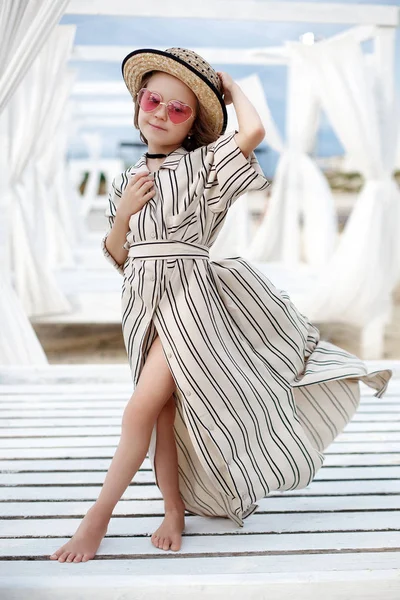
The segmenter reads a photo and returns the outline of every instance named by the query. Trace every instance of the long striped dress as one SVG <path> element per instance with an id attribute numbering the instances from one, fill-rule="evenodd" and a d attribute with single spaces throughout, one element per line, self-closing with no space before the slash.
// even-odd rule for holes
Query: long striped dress
<path id="1" fill-rule="evenodd" d="M 239 196 L 248 190 L 263 190 L 269 185 L 253 152 L 246 159 L 235 142 L 235 131 L 220 136 L 215 142 L 190 152 L 181 147 L 170 154 L 155 173 L 155 196 L 131 218 L 125 246 L 129 251 L 125 264 L 119 265 L 108 252 L 105 243 L 109 230 L 101 242 L 104 254 L 122 275 L 122 331 L 135 386 L 152 343 L 159 334 L 166 360 L 176 383 L 175 399 L 177 408 L 174 430 L 178 454 L 180 491 L 188 512 L 201 515 L 228 517 L 238 525 L 257 508 L 256 502 L 271 492 L 304 488 L 311 482 L 324 460 L 323 452 L 351 419 L 359 404 L 359 379 L 374 388 L 378 397 L 383 394 L 392 373 L 388 370 L 368 373 L 365 364 L 357 357 L 332 344 L 320 340 L 319 331 L 296 307 L 285 292 L 276 288 L 268 278 L 240 256 L 210 261 L 209 251 L 223 225 L 228 209 Z M 112 227 L 119 199 L 132 175 L 147 166 L 144 153 L 136 164 L 114 179 L 106 214 Z M 149 452 L 155 475 L 156 430 L 154 426 Z"/>

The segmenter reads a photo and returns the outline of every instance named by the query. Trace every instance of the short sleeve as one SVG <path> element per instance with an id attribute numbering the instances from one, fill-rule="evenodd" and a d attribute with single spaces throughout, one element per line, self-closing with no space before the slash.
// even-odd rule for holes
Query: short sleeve
<path id="1" fill-rule="evenodd" d="M 206 162 L 210 167 L 207 177 L 207 186 L 210 191 L 208 205 L 212 212 L 220 212 L 228 208 L 243 194 L 249 191 L 257 191 L 266 189 L 270 185 L 264 174 L 253 151 L 246 158 L 237 144 L 234 135 L 239 132 L 235 130 L 221 136 L 214 142 L 207 147 Z"/>
<path id="2" fill-rule="evenodd" d="M 107 259 L 117 269 L 119 273 L 123 275 L 123 266 L 116 262 L 112 255 L 108 251 L 106 247 L 106 240 L 110 232 L 113 225 L 119 200 L 122 194 L 122 190 L 121 186 L 123 179 L 122 174 L 112 180 L 111 189 L 108 195 L 108 202 L 104 213 L 108 221 L 109 227 L 105 235 L 101 241 L 101 247 L 104 254 Z"/>

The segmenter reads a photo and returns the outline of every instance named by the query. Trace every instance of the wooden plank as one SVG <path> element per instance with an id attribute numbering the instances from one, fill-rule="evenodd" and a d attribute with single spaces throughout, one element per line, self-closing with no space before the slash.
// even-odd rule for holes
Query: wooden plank
<path id="1" fill-rule="evenodd" d="M 30 448 L 29 445 L 22 448 L 0 448 L 0 460 L 5 459 L 33 459 L 62 458 L 66 459 L 75 458 L 112 458 L 116 449 L 116 445 L 110 446 L 103 442 L 102 446 L 78 446 L 34 448 Z M 336 456 L 339 455 L 347 455 L 351 458 L 368 454 L 386 454 L 391 461 L 390 454 L 397 458 L 399 454 L 399 444 L 390 442 L 382 443 L 359 443 L 356 445 L 349 443 L 334 443 L 323 452 L 326 457 L 332 454 Z"/>
<path id="2" fill-rule="evenodd" d="M 42 472 L 36 470 L 32 472 L 0 472 L 0 486 L 30 486 L 34 485 L 38 486 L 65 485 L 102 485 L 107 470 L 93 472 L 89 471 L 74 471 L 72 468 L 71 471 L 56 472 L 58 471 Z M 314 481 L 330 480 L 334 481 L 361 480 L 400 479 L 400 466 L 395 465 L 391 466 L 334 468 L 323 466 L 316 474 Z M 155 483 L 154 475 L 152 470 L 139 470 L 135 475 L 133 479 L 133 483 L 144 484 L 151 484 Z"/>
<path id="3" fill-rule="evenodd" d="M 63 438 L 68 436 L 73 437 L 83 436 L 88 437 L 95 437 L 102 436 L 107 437 L 121 434 L 121 417 L 116 424 L 109 423 L 96 426 L 92 425 L 84 426 L 78 423 L 74 426 L 60 425 L 49 425 L 45 427 L 37 426 L 29 427 L 25 425 L 17 426 L 11 426 L 15 423 L 9 423 L 1 421 L 2 425 L 0 428 L 0 439 L 11 439 L 19 440 L 23 438 L 39 438 L 43 439 L 60 437 Z M 353 423 L 348 424 L 342 432 L 336 439 L 339 441 L 400 441 L 400 423 L 392 423 L 388 422 L 376 427 L 373 423 L 368 426 L 364 424 L 360 427 L 354 427 Z"/>
<path id="4" fill-rule="evenodd" d="M 16 402 L 10 403 L 10 407 L 0 409 L 0 418 L 35 417 L 41 417 L 45 410 L 47 417 L 61 417 L 65 416 L 71 418 L 71 409 L 75 418 L 83 416 L 91 417 L 121 416 L 127 401 L 102 404 L 101 399 L 98 405 L 85 407 L 85 402 L 80 403 L 80 408 L 66 406 L 66 403 L 53 407 L 40 405 L 39 403 L 31 403 L 28 408 L 17 408 Z M 400 406 L 394 404 L 380 407 L 370 406 L 363 405 L 359 407 L 356 414 L 369 415 L 368 419 L 373 421 L 376 415 L 385 415 L 387 420 L 391 420 L 392 417 L 399 418 Z"/>
<path id="5" fill-rule="evenodd" d="M 258 508 L 256 514 L 264 512 L 269 514 L 289 512 L 293 513 L 326 512 L 339 512 L 348 511 L 361 513 L 369 511 L 399 510 L 399 500 L 397 495 L 336 496 L 299 497 L 289 496 L 283 494 L 278 497 L 266 497 L 257 502 Z M 92 501 L 65 501 L 49 502 L 36 500 L 29 502 L 5 502 L 1 504 L 0 512 L 3 519 L 12 518 L 19 518 L 28 519 L 32 517 L 45 517 L 50 518 L 75 516 L 82 518 L 93 503 Z M 133 517 L 144 515 L 151 516 L 164 516 L 164 504 L 162 499 L 148 501 L 144 502 L 140 500 L 120 500 L 114 509 L 113 516 L 119 515 Z"/>
<path id="6" fill-rule="evenodd" d="M 52 383 L 56 380 L 65 387 L 67 380 L 74 387 L 73 379 L 80 380 L 81 384 L 89 388 L 92 384 L 88 382 L 88 377 L 93 379 L 94 384 L 108 381 L 108 385 L 120 386 L 122 381 L 131 382 L 131 377 L 128 363 L 117 363 L 115 364 L 59 364 L 39 366 L 25 365 L 0 365 L 0 384 L 14 385 L 14 389 L 18 389 L 19 384 L 24 384 L 26 391 L 29 392 L 28 383 L 36 385 L 45 383 Z M 382 369 L 391 369 L 394 375 L 388 386 L 400 384 L 400 360 L 366 360 L 365 363 L 369 371 L 373 372 Z M 372 389 L 361 382 L 361 387 L 371 393 L 375 393 Z M 95 243 L 97 244 L 97 237 Z"/>
<path id="7" fill-rule="evenodd" d="M 117 383 L 113 386 L 109 378 L 100 384 L 101 377 L 94 374 L 92 377 L 89 373 L 85 379 L 86 383 L 75 382 L 76 377 L 72 380 L 70 384 L 64 385 L 57 383 L 57 379 L 53 384 L 49 383 L 40 383 L 33 381 L 10 384 L 5 383 L 0 380 L 0 397 L 8 400 L 12 400 L 18 397 L 25 399 L 39 398 L 43 401 L 48 398 L 57 399 L 61 397 L 68 398 L 78 397 L 78 399 L 87 396 L 93 400 L 104 395 L 113 398 L 117 396 L 123 397 L 133 389 L 133 384 L 128 380 L 124 383 Z M 385 393 L 384 397 L 380 399 L 374 396 L 376 390 L 360 384 L 360 391 L 362 398 L 371 399 L 372 402 L 379 404 L 386 403 L 391 396 L 400 396 L 400 385 L 398 381 L 391 380 Z M 87 382 L 88 378 L 94 380 L 91 382 Z"/>
<path id="8" fill-rule="evenodd" d="M 51 408 L 63 406 L 68 402 L 68 406 L 78 406 L 83 403 L 85 407 L 91 407 L 95 408 L 100 401 L 102 406 L 111 406 L 116 402 L 122 403 L 127 401 L 131 394 L 130 390 L 124 390 L 121 394 L 117 391 L 111 392 L 105 392 L 103 389 L 103 394 L 86 391 L 75 393 L 54 395 L 50 394 L 46 395 L 42 394 L 21 395 L 5 394 L 0 395 L 1 400 L 0 405 L 0 409 L 10 408 L 21 405 L 21 409 L 40 406 Z M 382 407 L 398 406 L 400 399 L 400 393 L 380 399 L 366 396 L 361 397 L 360 407 L 375 407 L 377 411 Z"/>
<path id="9" fill-rule="evenodd" d="M 34 394 L 22 399 L 17 394 L 9 395 L 0 395 L 0 410 L 16 408 L 23 410 L 27 409 L 46 408 L 52 409 L 59 408 L 64 408 L 67 406 L 78 407 L 83 405 L 83 408 L 90 408 L 94 410 L 98 407 L 111 407 L 115 405 L 122 405 L 127 402 L 134 391 L 126 389 L 123 393 L 113 392 L 100 394 L 85 392 L 84 391 L 77 394 L 60 394 L 57 396 L 47 395 L 42 395 L 42 393 Z M 388 410 L 396 410 L 400 401 L 400 393 L 380 400 L 376 398 L 361 397 L 359 408 L 372 411 L 375 410 L 378 414 L 381 409 Z"/>
<path id="10" fill-rule="evenodd" d="M 129 0 L 115 0 L 111 3 L 106 0 L 71 0 L 66 10 L 66 14 L 79 14 L 142 17 L 177 19 L 189 18 L 194 19 L 226 19 L 228 14 L 230 20 L 248 21 L 321 23 L 366 24 L 392 26 L 396 27 L 399 23 L 398 12 L 394 6 L 370 5 L 364 5 L 361 11 L 358 5 L 341 3 L 309 2 L 292 2 L 288 3 L 266 1 L 260 2 L 256 0 L 203 0 L 201 5 L 177 0 L 172 3 L 159 0 L 149 0 L 145 3 L 133 3 Z"/>
<path id="11" fill-rule="evenodd" d="M 90 374 L 81 382 L 80 378 L 75 377 L 71 378 L 70 389 L 57 379 L 44 383 L 24 381 L 16 385 L 6 384 L 4 383 L 0 385 L 1 397 L 12 399 L 19 397 L 22 399 L 39 398 L 44 401 L 48 399 L 57 399 L 61 397 L 78 399 L 84 396 L 91 399 L 95 400 L 99 397 L 108 397 L 111 399 L 118 396 L 122 399 L 126 393 L 134 389 L 133 383 L 121 377 L 119 381 L 114 387 L 110 378 L 102 380 L 101 376 L 96 374 Z M 360 383 L 360 397 L 366 401 L 380 404 L 388 402 L 392 396 L 400 397 L 400 381 L 391 379 L 388 384 L 387 390 L 382 398 L 375 397 L 376 390 Z"/>
<path id="12" fill-rule="evenodd" d="M 266 554 L 279 554 L 283 552 L 298 552 L 302 553 L 310 551 L 331 552 L 365 550 L 378 551 L 395 550 L 400 552 L 400 535 L 399 531 L 312 533 L 294 535 L 288 534 L 271 534 L 237 535 L 236 529 L 235 547 L 232 548 L 232 535 L 197 535 L 185 536 L 180 555 L 221 555 L 230 556 L 261 553 Z M 170 554 L 176 554 L 172 551 L 164 551 L 152 546 L 149 537 L 138 537 L 134 536 L 122 537 L 105 536 L 99 548 L 98 556 L 112 556 L 124 558 L 130 558 Z M 0 557 L 4 559 L 23 558 L 47 558 L 58 547 L 68 541 L 68 536 L 55 539 L 21 538 L 8 539 L 0 545 Z"/>
<path id="13" fill-rule="evenodd" d="M 99 600 L 133 599 L 138 600 L 158 600 L 161 596 L 166 600 L 185 600 L 189 597 L 194 599 L 218 600 L 222 597 L 231 600 L 281 600 L 294 597 L 298 600 L 342 600 L 347 597 L 356 600 L 375 600 L 380 597 L 390 600 L 399 600 L 398 572 L 395 567 L 398 556 L 395 552 L 372 552 L 365 555 L 357 553 L 346 553 L 345 560 L 338 554 L 304 555 L 299 562 L 299 555 L 220 557 L 184 558 L 176 557 L 172 560 L 155 558 L 128 560 L 94 560 L 78 567 L 74 564 L 58 563 L 51 561 L 6 561 L 0 571 L 0 585 L 9 585 L 7 600 L 26 599 L 28 589 L 30 599 L 56 598 L 60 600 L 71 600 L 71 593 L 77 598 L 95 597 Z"/>
<path id="14" fill-rule="evenodd" d="M 181 575 L 187 573 L 208 575 L 222 573 L 228 574 L 275 573 L 299 573 L 313 571 L 350 571 L 368 569 L 398 569 L 399 556 L 398 552 L 389 552 L 347 553 L 343 556 L 339 554 L 304 554 L 299 561 L 299 555 L 282 554 L 274 555 L 260 555 L 219 558 L 203 556 L 199 558 L 175 556 L 174 560 L 146 559 L 137 558 L 134 563 L 130 559 L 110 560 L 91 560 L 84 565 L 84 577 L 99 577 L 105 572 L 111 576 L 121 576 L 140 573 L 146 577 L 152 577 L 156 574 L 165 576 L 172 575 Z M 25 562 L 9 560 L 0 562 L 0 577 L 21 577 L 22 572 L 25 577 L 39 576 L 50 577 L 55 575 L 60 578 L 66 570 L 69 578 L 80 578 L 80 570 L 75 564 L 57 563 L 50 561 L 33 561 Z M 375 600 L 380 596 L 375 596 Z"/>
<path id="15" fill-rule="evenodd" d="M 111 462 L 111 458 L 106 459 L 96 458 L 81 458 L 65 460 L 63 458 L 57 459 L 50 458 L 46 460 L 32 458 L 28 459 L 0 460 L 0 472 L 6 473 L 21 472 L 26 472 L 26 473 L 38 471 L 43 472 L 49 471 L 104 472 L 108 469 Z M 339 467 L 338 472 L 347 472 L 349 468 L 356 467 L 360 467 L 365 470 L 368 467 L 383 467 L 387 466 L 398 467 L 400 464 L 400 453 L 398 454 L 364 454 L 348 456 L 346 455 L 330 455 L 326 456 L 321 471 L 325 473 L 328 469 L 332 473 L 332 468 Z M 151 465 L 149 459 L 145 458 L 139 470 L 151 470 Z"/>
<path id="16" fill-rule="evenodd" d="M 0 430 L 12 427 L 20 428 L 31 427 L 55 427 L 59 426 L 70 427 L 82 427 L 90 425 L 96 427 L 107 425 L 117 425 L 121 424 L 122 410 L 120 415 L 112 417 L 108 416 L 88 417 L 73 417 L 75 416 L 63 417 L 56 416 L 50 417 L 48 416 L 24 417 L 21 411 L 16 411 L 12 417 L 5 418 L 1 418 L 0 423 L 1 423 Z M 356 413 L 343 431 L 366 431 L 379 430 L 383 431 L 390 428 L 397 431 L 400 427 L 400 415 L 395 418 L 389 418 L 384 414 L 372 417 L 365 414 Z"/>
<path id="17" fill-rule="evenodd" d="M 104 446 L 105 447 L 117 447 L 119 440 L 119 435 L 105 434 L 100 436 L 97 432 L 95 435 L 60 436 L 56 437 L 28 438 L 0 438 L 0 449 L 15 448 L 21 448 L 28 447 L 32 448 L 86 447 Z M 361 433 L 354 433 L 349 434 L 341 433 L 334 442 L 336 448 L 342 443 L 349 445 L 362 444 L 370 444 L 379 443 L 383 450 L 385 446 L 394 448 L 396 452 L 400 450 L 400 435 L 398 432 L 388 433 L 384 432 L 372 433 L 369 432 Z"/>
<path id="18" fill-rule="evenodd" d="M 397 533 L 397 541 L 400 551 L 400 511 L 384 511 L 380 512 L 346 513 L 312 513 L 258 514 L 254 514 L 246 520 L 246 527 L 237 527 L 229 520 L 225 518 L 206 518 L 198 516 L 187 516 L 185 522 L 185 536 L 208 535 L 231 535 L 244 536 L 260 534 L 282 534 L 289 533 L 296 534 L 357 531 L 368 532 L 382 531 Z M 65 519 L 38 519 L 32 518 L 27 521 L 21 520 L 1 520 L 1 538 L 22 539 L 34 538 L 65 537 L 72 536 L 80 523 L 80 519 L 71 518 Z M 108 537 L 145 536 L 151 536 L 160 524 L 160 517 L 141 517 L 140 518 L 122 517 L 111 519 L 107 533 Z"/>
<path id="19" fill-rule="evenodd" d="M 353 495 L 400 494 L 400 480 L 377 480 L 355 481 L 321 481 L 315 480 L 305 488 L 285 492 L 273 491 L 268 497 L 285 495 L 292 496 L 310 496 L 329 495 L 334 496 L 341 495 L 348 496 Z M 31 486 L 27 487 L 0 487 L 0 501 L 34 501 L 39 500 L 43 501 L 88 500 L 96 500 L 102 487 L 93 485 L 77 486 Z M 159 488 L 154 485 L 139 484 L 131 483 L 126 490 L 122 498 L 132 500 L 150 500 L 159 499 L 161 495 Z"/>
<path id="20" fill-rule="evenodd" d="M 60 432 L 68 435 L 99 432 L 119 433 L 121 424 L 122 413 L 120 417 L 84 418 L 64 418 L 58 417 L 48 418 L 42 417 L 32 418 L 14 417 L 0 420 L 0 437 L 44 436 Z M 354 416 L 351 421 L 343 430 L 344 433 L 363 432 L 400 432 L 400 417 L 393 421 L 388 419 L 375 422 L 373 420 L 367 421 L 360 421 Z"/>
<path id="21" fill-rule="evenodd" d="M 375 600 L 379 597 L 383 597 L 387 600 L 398 600 L 400 589 L 397 572 L 386 569 L 377 571 L 364 570 L 351 573 L 339 570 L 334 573 L 311 572 L 282 574 L 271 573 L 245 574 L 191 575 L 186 571 L 177 575 L 145 576 L 132 571 L 112 577 L 104 573 L 95 577 L 75 575 L 72 579 L 69 575 L 70 569 L 82 569 L 87 564 L 79 566 L 60 563 L 58 576 L 38 577 L 22 577 L 8 576 L 0 582 L 0 592 L 3 591 L 8 600 L 25 600 L 28 592 L 30 600 L 43 600 L 43 598 L 56 598 L 60 600 L 82 599 L 82 591 L 99 600 L 118 600 L 122 598 L 138 600 L 159 600 L 160 596 L 167 600 L 185 600 L 189 597 L 193 599 L 219 600 L 222 596 L 234 600 L 277 600 L 296 597 L 296 600 L 337 600 L 350 597 L 354 600 Z"/>

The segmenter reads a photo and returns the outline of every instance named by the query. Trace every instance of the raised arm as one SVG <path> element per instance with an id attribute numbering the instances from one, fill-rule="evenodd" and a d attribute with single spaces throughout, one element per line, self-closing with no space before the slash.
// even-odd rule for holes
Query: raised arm
<path id="1" fill-rule="evenodd" d="M 238 84 L 234 81 L 230 75 L 224 72 L 217 72 L 220 78 L 223 86 L 225 104 L 229 104 L 233 103 L 237 117 L 239 130 L 235 137 L 236 142 L 242 153 L 247 158 L 250 154 L 261 142 L 264 139 L 265 131 L 258 112 Z"/>

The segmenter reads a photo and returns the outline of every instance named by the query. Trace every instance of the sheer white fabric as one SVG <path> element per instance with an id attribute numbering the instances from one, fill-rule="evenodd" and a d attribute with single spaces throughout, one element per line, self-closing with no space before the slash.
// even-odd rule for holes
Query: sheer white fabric
<path id="1" fill-rule="evenodd" d="M 333 253 L 337 234 L 337 221 L 332 193 L 324 176 L 309 154 L 313 150 L 318 123 L 319 105 L 314 89 L 303 60 L 293 51 L 289 65 L 289 77 L 287 113 L 287 147 L 284 146 L 275 126 L 270 129 L 272 119 L 268 110 L 263 120 L 266 131 L 265 139 L 269 145 L 281 153 L 274 179 L 274 184 L 266 213 L 245 255 L 249 260 L 260 261 L 279 261 L 286 265 L 296 265 L 302 260 L 314 267 L 324 265 Z M 301 238 L 300 215 L 304 215 L 303 240 Z"/>
<path id="2" fill-rule="evenodd" d="M 2 150 L 0 161 L 0 211 L 1 217 L 0 244 L 1 293 L 0 298 L 0 328 L 2 332 L 0 350 L 0 364 L 47 364 L 47 358 L 11 284 L 9 265 L 9 247 L 8 243 L 9 227 L 9 204 L 8 181 L 10 175 L 6 161 L 9 144 L 7 116 L 5 112 L 11 97 L 15 91 L 45 42 L 50 31 L 55 27 L 68 4 L 68 0 L 3 0 L 0 4 L 0 146 Z"/>
<path id="3" fill-rule="evenodd" d="M 0 347 L 0 364 L 3 365 L 40 365 L 48 363 L 47 359 L 39 340 L 28 319 L 18 298 L 8 280 L 0 272 L 1 300 L 1 324 Z"/>
<path id="4" fill-rule="evenodd" d="M 54 112 L 60 114 L 67 100 L 66 87 L 62 88 L 66 65 L 71 52 L 74 28 L 61 26 L 53 31 L 11 100 L 9 109 L 10 115 L 10 151 L 8 167 L 10 171 L 11 237 L 13 268 L 15 276 L 15 286 L 19 297 L 28 315 L 35 316 L 68 312 L 72 307 L 58 287 L 55 278 L 44 257 L 48 256 L 50 232 L 53 222 L 51 206 L 47 206 L 45 197 L 41 196 L 37 183 L 37 168 L 34 160 L 46 144 L 51 143 L 52 124 L 48 116 Z"/>
<path id="5" fill-rule="evenodd" d="M 41 233 L 37 238 L 41 246 L 40 254 L 50 270 L 60 266 L 70 266 L 74 265 L 73 248 L 76 243 L 74 208 L 68 193 L 69 189 L 65 176 L 67 144 L 65 127 L 69 120 L 69 115 L 66 108 L 75 78 L 75 72 L 67 71 L 60 79 L 53 108 L 49 113 L 37 139 L 36 152 L 34 159 L 35 181 L 37 188 L 36 198 L 38 207 L 37 214 L 41 215 L 35 231 Z M 64 184 L 60 187 L 60 179 Z"/>
<path id="6" fill-rule="evenodd" d="M 0 114 L 4 108 L 46 41 L 49 33 L 59 21 L 70 0 L 3 0 L 0 4 Z"/>
<path id="7" fill-rule="evenodd" d="M 367 67 L 359 45 L 351 39 L 320 43 L 312 47 L 298 46 L 297 50 L 307 63 L 326 114 L 349 156 L 356 157 L 360 169 L 366 180 L 332 259 L 327 266 L 311 295 L 304 299 L 303 309 L 311 319 L 333 320 L 349 322 L 362 326 L 377 318 L 389 318 L 391 303 L 391 292 L 399 276 L 400 254 L 398 245 L 400 217 L 400 193 L 391 176 L 394 167 L 395 145 L 393 135 L 388 136 L 387 122 L 395 123 L 392 101 L 382 102 L 383 96 L 379 78 L 373 79 Z"/>

